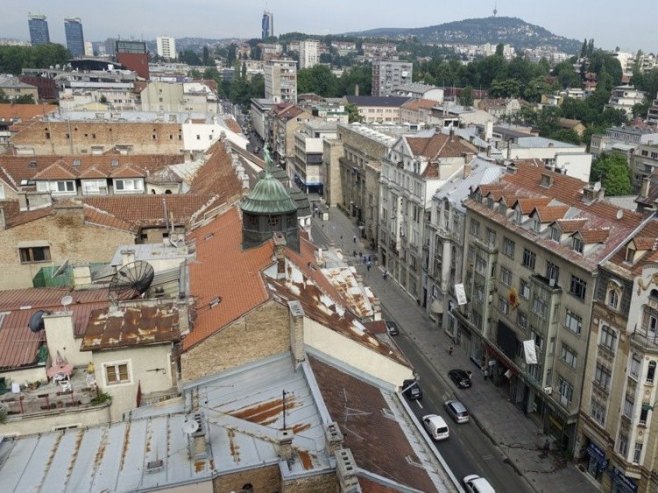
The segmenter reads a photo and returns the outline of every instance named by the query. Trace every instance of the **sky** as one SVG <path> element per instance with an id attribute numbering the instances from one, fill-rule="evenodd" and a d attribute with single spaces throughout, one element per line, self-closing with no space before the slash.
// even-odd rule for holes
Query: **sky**
<path id="1" fill-rule="evenodd" d="M 519 17 L 527 22 L 541 26 L 558 35 L 580 40 L 593 38 L 597 47 L 611 50 L 617 47 L 624 51 L 658 52 L 658 32 L 655 28 L 655 15 L 658 11 L 655 0 L 633 0 L 629 2 L 629 14 L 620 13 L 623 4 L 609 0 L 474 0 L 443 2 L 437 0 L 128 0 L 0 0 L 0 38 L 29 40 L 27 17 L 29 12 L 47 15 L 51 41 L 64 44 L 64 17 L 81 17 L 85 41 L 101 41 L 109 37 L 150 40 L 158 36 L 220 38 L 260 38 L 262 13 L 266 9 L 273 12 L 275 35 L 294 31 L 318 35 L 335 34 L 384 27 L 424 27 L 469 18 L 490 16 L 496 6 L 499 16 Z"/>

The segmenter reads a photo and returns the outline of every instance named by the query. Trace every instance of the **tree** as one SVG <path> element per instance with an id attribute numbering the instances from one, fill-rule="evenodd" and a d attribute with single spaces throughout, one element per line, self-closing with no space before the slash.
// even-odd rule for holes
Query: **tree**
<path id="1" fill-rule="evenodd" d="M 580 57 L 581 58 L 585 58 L 587 55 L 587 51 L 588 45 L 586 37 L 581 48 Z"/>
<path id="2" fill-rule="evenodd" d="M 605 189 L 606 195 L 611 196 L 628 195 L 633 192 L 630 176 L 630 172 L 626 157 L 622 153 L 615 153 L 609 154 L 602 154 L 592 165 L 590 176 L 590 181 L 600 181 Z"/>
<path id="3" fill-rule="evenodd" d="M 474 102 L 473 92 L 473 88 L 471 86 L 467 86 L 462 90 L 459 101 L 461 105 L 466 106 L 472 106 Z"/>
<path id="4" fill-rule="evenodd" d="M 35 104 L 34 98 L 32 95 L 28 94 L 24 94 L 15 98 L 12 102 L 16 104 Z"/>
<path id="5" fill-rule="evenodd" d="M 299 70 L 297 83 L 298 87 L 298 93 L 314 93 L 324 97 L 332 97 L 337 96 L 338 83 L 336 78 L 328 67 L 324 65 L 316 65 L 311 68 Z"/>
<path id="6" fill-rule="evenodd" d="M 236 59 L 236 54 L 237 46 L 233 43 L 229 45 L 227 55 L 227 65 L 233 65 Z"/>
<path id="7" fill-rule="evenodd" d="M 204 66 L 208 66 L 211 65 L 211 60 L 209 54 L 209 50 L 207 46 L 203 46 L 202 57 L 202 61 Z"/>
<path id="8" fill-rule="evenodd" d="M 348 103 L 345 107 L 345 109 L 348 115 L 348 122 L 350 123 L 357 122 L 361 122 L 362 118 L 359 114 L 357 106 L 351 103 Z"/>

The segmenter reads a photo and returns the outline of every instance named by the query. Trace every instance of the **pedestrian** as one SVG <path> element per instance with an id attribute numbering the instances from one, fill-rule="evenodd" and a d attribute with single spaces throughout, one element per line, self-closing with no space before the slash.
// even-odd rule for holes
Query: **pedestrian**
<path id="1" fill-rule="evenodd" d="M 383 274 L 383 279 L 386 280 L 388 276 L 388 274 L 386 270 L 385 270 Z"/>
<path id="2" fill-rule="evenodd" d="M 454 350 L 454 347 L 451 345 L 448 349 L 449 356 L 450 355 L 452 355 Z"/>
<path id="3" fill-rule="evenodd" d="M 550 450 L 550 443 L 548 439 L 546 439 L 543 446 L 543 451 L 542 456 L 547 458 Z"/>
<path id="4" fill-rule="evenodd" d="M 485 381 L 488 379 L 488 369 L 485 367 L 483 370 L 483 377 Z"/>
<path id="5" fill-rule="evenodd" d="M 366 265 L 367 269 L 367 271 L 370 271 L 371 267 L 371 265 L 372 265 L 370 261 L 368 261 Z"/>
<path id="6" fill-rule="evenodd" d="M 353 237 L 353 241 L 356 245 L 357 238 L 355 234 Z"/>

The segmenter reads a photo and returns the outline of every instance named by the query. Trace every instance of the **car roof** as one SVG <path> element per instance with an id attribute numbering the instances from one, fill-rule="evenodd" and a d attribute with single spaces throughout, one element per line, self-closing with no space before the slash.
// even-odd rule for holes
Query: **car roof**
<path id="1" fill-rule="evenodd" d="M 452 405 L 456 410 L 461 411 L 461 410 L 466 411 L 466 406 L 465 408 L 464 404 L 459 401 L 455 400 L 449 400 L 444 403 L 447 405 Z"/>
<path id="2" fill-rule="evenodd" d="M 447 424 L 443 418 L 439 415 L 434 414 L 432 415 L 425 415 L 422 420 L 428 419 L 430 422 L 439 426 L 447 426 Z"/>
<path id="3" fill-rule="evenodd" d="M 464 481 L 469 481 L 477 488 L 479 492 L 486 493 L 495 493 L 495 491 L 487 479 L 484 478 L 477 475 L 470 475 L 466 477 L 465 476 Z"/>

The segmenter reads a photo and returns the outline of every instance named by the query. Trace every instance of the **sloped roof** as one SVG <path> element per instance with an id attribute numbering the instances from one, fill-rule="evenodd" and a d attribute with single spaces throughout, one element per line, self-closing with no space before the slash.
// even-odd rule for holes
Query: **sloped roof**
<path id="1" fill-rule="evenodd" d="M 271 264 L 274 251 L 272 240 L 252 249 L 242 250 L 242 225 L 237 207 L 232 207 L 207 225 L 193 231 L 188 238 L 196 244 L 196 260 L 190 264 L 190 293 L 196 300 L 196 318 L 193 329 L 183 340 L 183 350 L 189 349 L 226 325 L 267 300 L 268 296 L 261 271 Z M 212 308 L 213 300 L 217 300 L 218 304 Z"/>
<path id="2" fill-rule="evenodd" d="M 437 160 L 441 158 L 454 157 L 460 157 L 465 153 L 469 153 L 473 154 L 477 152 L 476 148 L 468 142 L 454 135 L 445 135 L 440 133 L 436 133 L 429 137 L 404 137 L 412 152 L 416 156 L 422 156 L 430 160 Z"/>
<path id="3" fill-rule="evenodd" d="M 413 99 L 404 103 L 401 107 L 404 109 L 409 110 L 416 111 L 420 109 L 430 109 L 437 105 L 437 101 L 433 100 L 425 99 L 419 98 L 421 99 Z"/>
<path id="4" fill-rule="evenodd" d="M 25 122 L 35 117 L 47 115 L 48 114 L 57 111 L 58 107 L 57 105 L 49 104 L 20 104 L 2 103 L 0 106 L 0 120 L 11 121 L 20 121 Z"/>
<path id="5" fill-rule="evenodd" d="M 350 95 L 345 97 L 348 102 L 357 106 L 386 107 L 401 107 L 405 102 L 409 101 L 410 97 L 384 96 L 354 96 Z"/>
<path id="6" fill-rule="evenodd" d="M 34 180 L 71 180 L 77 178 L 77 173 L 75 173 L 71 170 L 66 168 L 63 164 L 63 160 L 58 160 L 49 166 L 44 170 L 34 175 Z"/>
<path id="7" fill-rule="evenodd" d="M 219 198 L 219 202 L 226 202 L 233 198 L 239 197 L 242 190 L 241 184 L 232 166 L 231 157 L 226 148 L 227 142 L 217 141 L 209 150 L 209 154 L 204 164 L 197 170 L 195 175 L 191 182 L 189 194 L 215 195 Z"/>

